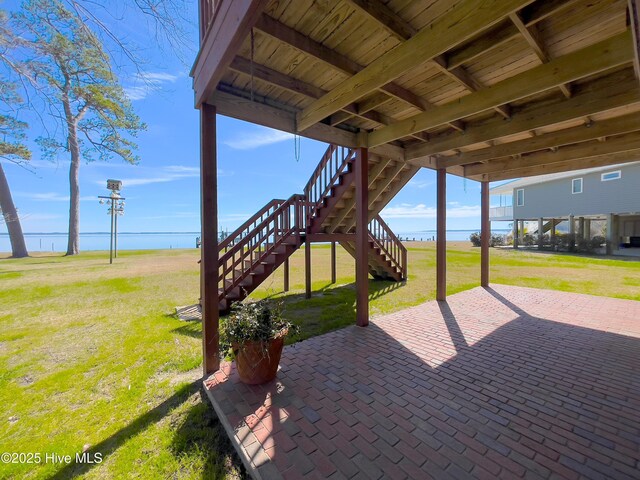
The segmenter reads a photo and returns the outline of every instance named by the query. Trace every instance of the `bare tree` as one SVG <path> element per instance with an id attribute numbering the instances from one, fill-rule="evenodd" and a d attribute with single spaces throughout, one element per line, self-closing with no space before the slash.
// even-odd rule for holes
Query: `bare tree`
<path id="1" fill-rule="evenodd" d="M 110 2 L 87 0 L 63 0 L 70 10 L 74 12 L 81 19 L 84 26 L 100 37 L 104 44 L 109 44 L 108 52 L 113 60 L 118 56 L 124 56 L 130 65 L 139 71 L 143 70 L 145 61 L 139 53 L 139 46 L 114 32 L 110 26 L 113 22 L 122 22 L 128 20 L 137 13 L 142 13 L 146 23 L 146 30 L 153 36 L 155 46 L 167 51 L 171 55 L 176 57 L 185 65 L 191 62 L 197 46 L 197 30 L 192 13 L 193 1 L 186 0 L 114 0 Z"/>
<path id="2" fill-rule="evenodd" d="M 132 107 L 111 67 L 109 59 L 102 47 L 100 40 L 86 27 L 75 13 L 69 10 L 59 0 L 29 0 L 24 3 L 21 11 L 13 15 L 13 23 L 19 42 L 17 57 L 26 75 L 34 82 L 35 90 L 51 109 L 50 117 L 62 127 L 37 140 L 47 156 L 53 157 L 66 150 L 70 155 L 69 183 L 70 187 L 69 232 L 67 255 L 79 254 L 79 173 L 81 158 L 90 161 L 97 159 L 106 160 L 115 155 L 132 164 L 138 160 L 134 152 L 136 146 L 132 139 L 145 126 L 133 111 Z"/>

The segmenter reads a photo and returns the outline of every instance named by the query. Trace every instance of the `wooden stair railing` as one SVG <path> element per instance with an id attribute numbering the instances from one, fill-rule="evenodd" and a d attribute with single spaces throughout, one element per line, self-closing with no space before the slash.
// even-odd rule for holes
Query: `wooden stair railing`
<path id="1" fill-rule="evenodd" d="M 329 211 L 337 207 L 340 198 L 353 182 L 353 162 L 355 158 L 355 151 L 351 149 L 330 145 L 309 180 L 302 195 L 296 193 L 287 200 L 275 199 L 269 202 L 226 238 L 219 243 L 219 275 L 218 280 L 220 311 L 228 311 L 231 303 L 243 299 L 256 288 L 303 243 L 305 235 L 320 232 Z M 374 277 L 400 281 L 407 278 L 407 253 L 406 249 L 381 218 L 377 215 L 369 224 L 369 270 Z M 342 244 L 353 256 L 356 248 L 349 242 Z"/>
<path id="2" fill-rule="evenodd" d="M 343 188 L 339 193 L 337 190 L 341 185 L 342 177 L 349 173 L 352 163 L 355 158 L 355 151 L 352 149 L 330 145 L 321 159 L 306 185 L 304 189 L 304 193 L 307 203 L 306 217 L 308 226 L 313 226 L 320 227 L 322 222 L 319 217 L 320 213 L 327 204 L 327 200 L 332 200 L 337 201 L 337 194 L 341 195 L 347 188 Z"/>
<path id="3" fill-rule="evenodd" d="M 219 255 L 221 255 L 234 245 L 239 242 L 248 235 L 260 224 L 266 219 L 273 214 L 273 212 L 286 202 L 285 200 L 273 199 L 260 209 L 252 216 L 233 232 L 219 242 L 218 247 L 219 251 Z"/>
<path id="4" fill-rule="evenodd" d="M 251 276 L 265 273 L 266 269 L 274 269 L 301 244 L 301 236 L 304 232 L 304 217 L 303 212 L 304 198 L 300 195 L 293 195 L 287 201 L 275 200 L 268 204 L 231 235 L 221 243 L 219 262 L 219 300 L 225 301 L 222 309 L 228 308 L 230 301 L 241 300 L 257 286 Z"/>
<path id="5" fill-rule="evenodd" d="M 387 259 L 390 263 L 392 268 L 396 269 L 402 279 L 407 279 L 407 249 L 378 214 L 369 224 L 369 234 L 370 240 L 374 242 L 374 248 L 379 248 L 381 252 Z"/>

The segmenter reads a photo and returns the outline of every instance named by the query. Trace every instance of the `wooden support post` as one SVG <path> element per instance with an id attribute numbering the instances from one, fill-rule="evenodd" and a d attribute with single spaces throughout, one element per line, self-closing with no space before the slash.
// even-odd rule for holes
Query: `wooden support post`
<path id="1" fill-rule="evenodd" d="M 582 237 L 586 240 L 590 240 L 591 238 L 591 219 L 585 219 L 584 222 L 584 237 Z"/>
<path id="2" fill-rule="evenodd" d="M 553 250 L 556 250 L 556 219 L 552 217 L 551 221 L 550 234 L 550 242 Z"/>
<path id="3" fill-rule="evenodd" d="M 337 275 L 336 274 L 336 242 L 334 241 L 332 242 L 331 243 L 331 284 L 335 284 L 337 280 L 336 279 Z"/>
<path id="4" fill-rule="evenodd" d="M 578 228 L 577 239 L 584 239 L 584 233 L 585 221 L 584 217 L 579 217 L 578 220 Z"/>
<path id="5" fill-rule="evenodd" d="M 307 236 L 305 240 L 305 298 L 307 299 L 311 298 L 311 244 Z"/>
<path id="6" fill-rule="evenodd" d="M 481 286 L 485 287 L 489 286 L 489 248 L 491 223 L 489 219 L 489 182 L 483 181 L 481 184 Z"/>
<path id="7" fill-rule="evenodd" d="M 524 220 L 520 220 L 519 223 L 518 232 L 519 230 L 519 243 L 524 244 L 524 237 L 525 233 Z"/>
<path id="8" fill-rule="evenodd" d="M 218 286 L 219 268 L 217 224 L 217 174 L 216 107 L 208 104 L 202 104 L 200 111 L 201 155 L 201 234 L 202 240 L 200 273 L 201 287 L 201 304 L 203 337 L 203 373 L 206 378 L 220 367 L 219 351 L 219 307 Z"/>
<path id="9" fill-rule="evenodd" d="M 290 288 L 289 283 L 290 272 L 289 271 L 289 258 L 286 258 L 284 262 L 284 272 L 283 270 L 284 278 L 284 283 L 283 288 L 284 292 L 288 292 Z"/>
<path id="10" fill-rule="evenodd" d="M 538 249 L 542 249 L 543 248 L 544 234 L 544 218 L 540 217 L 538 220 Z"/>
<path id="11" fill-rule="evenodd" d="M 446 169 L 441 168 L 437 170 L 437 229 L 436 252 L 436 299 L 439 301 L 446 301 Z"/>
<path id="12" fill-rule="evenodd" d="M 615 214 L 607 214 L 606 237 L 606 255 L 612 255 L 615 247 Z"/>
<path id="13" fill-rule="evenodd" d="M 575 250 L 575 219 L 573 215 L 569 215 L 568 219 L 569 225 L 569 243 L 568 247 L 570 252 Z"/>
<path id="14" fill-rule="evenodd" d="M 356 270 L 356 324 L 362 327 L 367 326 L 369 322 L 368 301 L 368 149 L 360 146 L 357 150 L 355 170 L 356 222 L 356 239 L 355 243 L 356 249 L 356 260 L 355 264 Z"/>
<path id="15" fill-rule="evenodd" d="M 519 228 L 518 230 L 519 221 L 516 219 L 514 219 L 513 226 L 513 247 L 514 249 L 518 249 L 519 245 Z"/>

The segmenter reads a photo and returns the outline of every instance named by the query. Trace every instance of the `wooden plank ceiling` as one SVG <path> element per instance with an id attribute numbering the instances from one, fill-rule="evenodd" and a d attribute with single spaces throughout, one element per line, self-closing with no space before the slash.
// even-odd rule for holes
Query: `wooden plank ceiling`
<path id="1" fill-rule="evenodd" d="M 637 0 L 269 0 L 240 46 L 234 46 L 215 89 L 204 92 L 202 100 L 216 105 L 221 114 L 347 146 L 368 146 L 374 154 L 429 168 L 446 168 L 451 173 L 478 180 L 496 180 L 633 161 L 640 159 L 640 99 Z M 201 51 L 199 63 L 207 63 Z"/>

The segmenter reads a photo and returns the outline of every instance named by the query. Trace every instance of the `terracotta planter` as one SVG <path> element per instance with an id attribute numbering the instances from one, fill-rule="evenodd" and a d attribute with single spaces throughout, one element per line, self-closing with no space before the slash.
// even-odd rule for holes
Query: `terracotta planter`
<path id="1" fill-rule="evenodd" d="M 284 339 L 286 334 L 266 342 L 252 341 L 246 342 L 242 344 L 233 344 L 232 346 L 235 357 L 237 370 L 241 381 L 247 384 L 256 385 L 265 383 L 274 379 L 276 375 L 284 344 Z"/>

